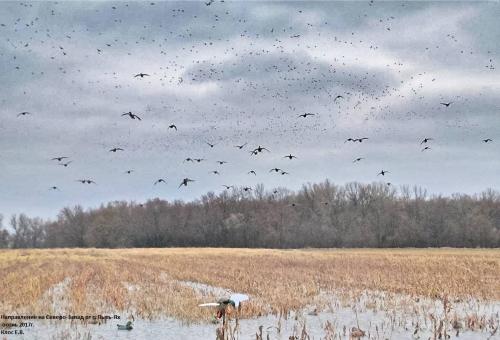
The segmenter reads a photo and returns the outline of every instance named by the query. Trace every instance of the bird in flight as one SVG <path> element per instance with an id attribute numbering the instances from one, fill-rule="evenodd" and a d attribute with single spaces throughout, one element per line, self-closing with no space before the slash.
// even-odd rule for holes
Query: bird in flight
<path id="1" fill-rule="evenodd" d="M 89 179 L 82 179 L 78 180 L 75 180 L 82 183 L 83 184 L 98 184 L 94 181 Z"/>
<path id="2" fill-rule="evenodd" d="M 428 146 L 424 147 L 421 151 L 421 152 L 432 149 Z"/>
<path id="3" fill-rule="evenodd" d="M 242 189 L 246 192 L 250 191 L 253 189 L 249 187 L 245 187 Z"/>
<path id="4" fill-rule="evenodd" d="M 146 76 L 150 76 L 149 74 L 141 73 L 134 75 L 134 79 L 135 78 L 139 77 L 142 78 Z"/>
<path id="5" fill-rule="evenodd" d="M 251 154 L 255 154 L 255 155 L 265 150 L 266 151 L 270 152 L 269 150 L 263 147 L 261 147 L 260 144 L 257 148 L 252 151 L 251 150 Z"/>
<path id="6" fill-rule="evenodd" d="M 227 161 L 215 161 L 220 165 L 222 165 L 228 163 Z"/>
<path id="7" fill-rule="evenodd" d="M 155 185 L 159 183 L 165 183 L 166 185 L 166 180 L 162 178 L 159 179 L 154 182 L 154 186 Z"/>
<path id="8" fill-rule="evenodd" d="M 177 126 L 174 124 L 172 124 L 167 127 L 170 129 L 175 129 L 177 132 Z"/>
<path id="9" fill-rule="evenodd" d="M 196 181 L 188 178 L 184 178 L 180 184 L 178 188 L 179 188 L 184 185 L 185 186 L 187 186 L 189 182 L 193 182 Z"/>
<path id="10" fill-rule="evenodd" d="M 441 102 L 440 104 L 445 106 L 448 107 L 454 102 L 450 102 L 446 103 L 445 102 Z"/>
<path id="11" fill-rule="evenodd" d="M 126 112 L 121 115 L 122 116 L 128 116 L 132 119 L 139 119 L 137 120 L 141 121 L 141 119 L 138 115 L 134 114 L 131 112 Z"/>
<path id="12" fill-rule="evenodd" d="M 215 0 L 208 0 L 210 1 L 206 2 L 205 3 L 206 6 L 210 6 L 214 1 Z"/>
<path id="13" fill-rule="evenodd" d="M 17 114 L 17 117 L 29 115 L 32 113 L 29 112 L 21 112 Z"/>
<path id="14" fill-rule="evenodd" d="M 428 142 L 434 139 L 432 138 L 424 138 L 421 142 L 420 144 L 423 144 Z"/>
<path id="15" fill-rule="evenodd" d="M 389 173 L 389 171 L 381 170 L 380 174 L 379 172 L 377 176 L 380 175 L 385 176 L 386 173 Z"/>
<path id="16" fill-rule="evenodd" d="M 53 186 L 48 189 L 50 190 L 58 190 L 60 189 L 56 186 Z"/>
<path id="17" fill-rule="evenodd" d="M 494 141 L 490 138 L 485 139 L 481 140 L 485 143 L 491 142 Z"/>
<path id="18" fill-rule="evenodd" d="M 70 157 L 63 156 L 59 157 L 55 157 L 50 160 L 56 160 L 60 162 L 64 159 L 68 159 Z"/>
<path id="19" fill-rule="evenodd" d="M 297 157 L 291 154 L 285 156 L 282 158 L 287 158 L 291 160 L 294 158 L 298 158 Z"/>
<path id="20" fill-rule="evenodd" d="M 302 117 L 305 118 L 309 116 L 313 116 L 316 114 L 310 113 L 305 113 L 303 114 L 299 114 L 298 117 Z"/>
<path id="21" fill-rule="evenodd" d="M 339 95 L 337 95 L 334 100 L 335 103 L 337 100 L 337 99 L 344 98 L 343 96 Z"/>
<path id="22" fill-rule="evenodd" d="M 256 172 L 253 170 L 252 170 L 248 172 L 248 174 L 252 174 L 256 175 Z"/>
<path id="23" fill-rule="evenodd" d="M 234 188 L 234 186 L 225 185 L 221 185 L 227 190 L 228 190 L 232 188 Z"/>
<path id="24" fill-rule="evenodd" d="M 362 138 L 349 138 L 343 143 L 350 142 L 360 142 L 360 143 L 364 141 L 362 140 L 366 140 L 370 138 L 364 137 Z"/>
<path id="25" fill-rule="evenodd" d="M 205 143 L 210 146 L 212 148 L 216 145 L 208 142 Z"/>
<path id="26" fill-rule="evenodd" d="M 210 171 L 210 173 L 217 175 L 221 175 L 220 174 L 217 170 L 212 170 L 214 171 Z"/>
<path id="27" fill-rule="evenodd" d="M 271 168 L 269 172 L 274 172 L 272 171 L 276 172 L 280 172 L 282 170 L 278 168 L 272 168 L 272 170 Z"/>
<path id="28" fill-rule="evenodd" d="M 288 175 L 289 173 L 285 171 L 282 170 L 281 173 L 281 175 Z"/>
<path id="29" fill-rule="evenodd" d="M 194 160 L 193 159 L 188 157 L 189 158 L 187 158 L 182 162 L 193 162 Z"/>
<path id="30" fill-rule="evenodd" d="M 113 152 L 116 153 L 118 151 L 124 151 L 124 149 L 120 148 L 115 148 L 117 147 L 110 149 L 109 152 Z"/>
<path id="31" fill-rule="evenodd" d="M 196 159 L 197 158 L 193 159 L 195 161 L 199 163 L 205 160 L 205 159 L 200 158 Z"/>
<path id="32" fill-rule="evenodd" d="M 135 171 L 133 170 L 129 170 L 125 171 L 126 174 L 130 174 Z"/>
<path id="33" fill-rule="evenodd" d="M 359 157 L 355 159 L 354 158 L 353 163 L 354 163 L 358 162 L 364 159 L 363 157 Z"/>
<path id="34" fill-rule="evenodd" d="M 236 145 L 234 146 L 240 149 L 240 150 L 245 147 L 248 143 L 244 143 L 243 145 Z"/>
<path id="35" fill-rule="evenodd" d="M 71 161 L 69 161 L 65 163 L 59 163 L 59 165 L 66 167 L 68 167 L 69 164 L 73 162 Z"/>

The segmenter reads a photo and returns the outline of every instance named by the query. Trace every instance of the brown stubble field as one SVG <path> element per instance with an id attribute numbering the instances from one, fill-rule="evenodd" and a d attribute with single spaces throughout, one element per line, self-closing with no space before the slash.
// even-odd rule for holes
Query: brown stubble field
<path id="1" fill-rule="evenodd" d="M 210 289 L 201 295 L 191 284 L 196 283 L 248 294 L 252 297 L 242 311 L 242 318 L 270 314 L 283 314 L 312 305 L 321 308 L 324 294 L 335 294 L 348 304 L 366 291 L 402 294 L 416 299 L 427 298 L 457 302 L 475 299 L 482 301 L 500 301 L 500 249 L 407 249 L 403 250 L 377 249 L 280 250 L 201 248 L 170 248 L 166 249 L 76 249 L 0 250 L 0 312 L 5 313 L 54 313 L 63 311 L 75 315 L 91 315 L 117 312 L 128 313 L 136 318 L 153 319 L 165 315 L 189 322 L 208 321 L 212 311 L 196 307 L 200 303 L 221 297 Z"/>

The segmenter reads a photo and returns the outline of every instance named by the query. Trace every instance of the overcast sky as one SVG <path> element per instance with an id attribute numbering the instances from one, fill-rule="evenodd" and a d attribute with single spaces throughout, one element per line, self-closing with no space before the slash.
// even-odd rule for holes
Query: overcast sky
<path id="1" fill-rule="evenodd" d="M 500 78 L 498 59 L 500 47 L 499 2 L 219 2 L 154 2 L 0 2 L 0 212 L 5 216 L 20 212 L 43 217 L 55 217 L 62 207 L 78 204 L 91 208 L 114 199 L 141 202 L 151 198 L 192 200 L 209 191 L 221 192 L 223 184 L 249 187 L 262 182 L 268 190 L 279 185 L 297 190 L 302 184 L 330 179 L 334 183 L 385 181 L 396 185 L 419 185 L 436 194 L 475 193 L 500 187 Z M 66 168 L 51 158 L 66 155 L 71 162 Z M 270 150 L 251 156 L 250 151 L 260 145 Z M 186 187 L 177 188 L 185 176 L 195 180 Z M 345 142 L 347 138 L 369 137 L 361 143 Z M 187 157 L 207 159 L 201 163 L 183 162 Z M 130 111 L 140 116 L 141 121 L 120 114 Z M 98 185 L 78 183 L 78 179 L 93 179 Z M 275 166 L 290 174 L 269 173 Z M 390 171 L 384 178 L 376 175 L 382 170 Z M 291 160 L 282 157 L 290 153 L 299 158 Z M 123 152 L 108 152 L 115 147 L 124 148 Z M 248 143 L 241 151 L 233 145 Z M 161 177 L 168 183 L 152 184 Z M 426 136 L 434 140 L 421 145 Z M 306 119 L 297 115 L 312 112 Z M 150 76 L 133 77 L 142 72 Z M 217 160 L 229 162 L 218 166 Z M 174 123 L 178 130 L 167 128 Z M 258 176 L 247 173 L 254 169 Z"/>

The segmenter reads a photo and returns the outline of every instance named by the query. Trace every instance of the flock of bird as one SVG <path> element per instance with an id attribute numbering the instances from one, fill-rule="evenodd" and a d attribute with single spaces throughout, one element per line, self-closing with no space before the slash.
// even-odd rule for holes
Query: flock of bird
<path id="1" fill-rule="evenodd" d="M 92 51 L 85 51 L 81 57 L 92 65 L 108 53 L 117 53 L 113 48 L 120 46 L 124 57 L 131 56 L 148 43 L 161 57 L 172 56 L 159 67 L 153 62 L 145 62 L 141 69 L 130 71 L 127 75 L 108 72 L 99 79 L 88 80 L 88 85 L 99 89 L 101 97 L 112 100 L 111 108 L 123 98 L 117 92 L 131 89 L 139 93 L 154 84 L 162 88 L 182 88 L 186 86 L 216 86 L 224 94 L 216 99 L 206 98 L 192 113 L 203 125 L 197 131 L 184 121 L 168 122 L 163 128 L 163 133 L 180 134 L 188 130 L 201 136 L 212 135 L 202 142 L 205 149 L 196 144 L 200 153 L 221 148 L 246 153 L 251 161 L 265 153 L 285 162 L 301 162 L 304 150 L 290 148 L 282 153 L 271 152 L 277 147 L 264 137 L 271 134 L 276 140 L 286 138 L 294 140 L 295 146 L 323 138 L 331 126 L 325 126 L 324 121 L 348 120 L 351 113 L 363 117 L 363 121 L 389 119 L 395 114 L 383 99 L 388 97 L 423 103 L 425 98 L 421 93 L 427 78 L 425 72 L 400 82 L 410 87 L 410 94 L 403 94 L 396 84 L 369 70 L 355 74 L 357 60 L 341 55 L 334 57 L 330 63 L 319 62 L 317 57 L 300 61 L 296 54 L 302 49 L 317 55 L 330 44 L 347 49 L 362 49 L 376 53 L 380 47 L 373 41 L 367 41 L 353 32 L 347 37 L 332 36 L 325 37 L 330 22 L 314 21 L 301 8 L 295 14 L 303 17 L 300 31 L 290 23 L 284 24 L 266 22 L 265 32 L 252 33 L 243 14 L 222 1 L 211 0 L 205 3 L 189 4 L 190 11 L 183 9 L 184 3 L 163 4 L 171 14 L 171 20 L 186 19 L 194 20 L 193 26 L 180 26 L 179 30 L 164 30 L 161 21 L 144 22 L 143 29 L 132 39 L 108 36 L 109 43 L 99 45 Z M 51 62 L 60 62 L 58 69 L 62 77 L 73 71 L 80 76 L 82 70 L 71 70 L 64 60 L 72 54 L 66 44 L 75 44 L 73 35 L 79 33 L 76 28 L 55 39 L 57 34 L 40 24 L 47 18 L 30 15 L 13 20 L 14 32 L 24 31 L 33 35 L 21 42 L 19 38 L 7 38 L 15 53 L 31 55 L 31 45 L 51 45 Z M 134 124 L 150 124 L 155 128 L 159 124 L 157 118 L 151 119 L 154 109 L 148 106 L 144 111 L 133 107 L 114 111 L 117 119 L 130 120 L 129 137 L 134 135 Z M 96 13 L 106 11 L 116 27 L 123 27 L 132 13 L 127 12 L 134 5 L 139 16 L 142 7 L 155 7 L 156 3 L 130 4 L 121 2 L 106 9 L 106 2 Z M 216 164 L 219 168 L 208 171 L 207 175 L 221 176 L 226 165 L 233 162 L 232 155 L 224 151 L 228 159 L 212 159 L 208 154 L 198 158 L 185 153 L 182 163 L 186 165 L 203 163 Z M 193 96 L 182 103 L 180 98 L 161 100 L 162 110 L 169 110 L 178 118 L 189 114 L 185 104 L 194 102 Z M 235 37 L 245 47 L 236 52 L 236 44 L 217 36 L 217 32 L 228 22 L 242 27 Z M 452 110 L 456 104 L 467 100 L 459 95 L 426 104 L 428 110 Z M 363 146 L 376 139 L 377 130 L 372 130 L 368 137 L 346 136 L 336 142 Z M 202 10 L 208 10 L 205 26 L 208 38 L 204 41 L 194 39 L 196 20 L 200 20 Z M 384 34 L 392 34 L 395 17 L 390 15 L 377 18 L 376 23 Z M 234 132 L 231 137 L 218 135 L 217 121 L 226 122 L 236 116 L 237 124 L 230 127 Z M 54 155 L 50 160 L 63 168 L 71 168 L 78 157 Z M 269 174 L 282 176 L 293 175 L 293 169 L 284 168 L 279 163 L 266 170 Z M 198 179 L 189 175 L 172 181 L 179 189 L 194 184 Z M 128 146 L 107 143 L 108 154 L 123 154 L 128 152 Z M 432 152 L 431 143 L 440 137 L 422 137 L 420 144 L 421 152 Z M 15 113 L 19 120 L 28 119 L 40 113 L 25 107 Z M 387 64 L 387 72 L 401 73 L 405 65 L 400 59 Z M 294 98 L 299 94 L 319 104 L 314 109 L 303 106 Z M 99 178 L 80 177 L 73 179 L 83 185 L 98 185 Z M 240 178 L 259 176 L 262 170 L 248 168 L 241 171 Z M 219 61 L 217 55 L 202 57 L 203 51 L 209 51 L 215 44 L 223 52 Z M 164 176 L 150 179 L 152 187 L 169 183 L 171 179 Z M 53 3 L 48 19 L 65 16 Z M 425 118 L 424 114 L 408 111 L 401 119 Z M 86 28 L 83 33 L 98 36 L 106 36 L 97 28 Z M 377 173 L 373 172 L 374 178 L 390 176 L 391 172 L 384 167 Z M 243 108 L 237 104 L 238 100 L 252 100 L 255 107 Z M 352 163 L 361 163 L 370 156 L 352 154 Z M 194 57 L 191 66 L 182 65 L 180 55 Z M 254 74 L 272 74 L 268 82 L 252 78 Z M 173 38 L 188 42 L 187 47 L 176 49 Z M 124 175 L 139 173 L 129 165 L 121 170 Z M 23 71 L 22 62 L 14 57 L 15 72 Z M 362 11 L 366 17 L 375 3 L 371 0 Z M 161 39 L 152 33 L 148 35 L 155 27 L 167 36 Z M 265 33 L 271 41 L 271 46 L 266 48 L 261 41 Z M 266 118 L 255 113 L 264 107 L 270 112 Z M 445 37 L 458 45 L 458 37 L 452 33 Z M 43 72 L 32 70 L 31 74 L 35 78 L 46 76 Z M 495 70 L 490 52 L 487 70 Z M 474 53 L 457 46 L 457 54 Z M 238 186 L 226 183 L 221 185 L 226 191 Z M 113 89 L 104 87 L 105 77 L 113 84 Z M 250 185 L 240 185 L 244 192 L 253 191 Z M 424 48 L 429 53 L 439 50 L 439 46 Z M 494 141 L 486 135 L 481 141 L 486 144 Z M 194 142 L 187 142 L 190 152 L 195 151 Z M 102 126 L 101 135 L 107 137 L 106 127 Z M 52 185 L 49 190 L 60 190 L 59 185 Z M 33 7 L 31 3 L 20 3 L 27 8 Z M 153 138 L 146 135 L 145 146 Z M 135 85 L 124 85 L 132 79 Z M 458 119 L 452 124 L 465 124 Z M 72 98 L 75 107 L 78 99 Z M 129 78 L 121 83 L 122 77 Z M 228 64 L 223 61 L 232 58 Z"/>

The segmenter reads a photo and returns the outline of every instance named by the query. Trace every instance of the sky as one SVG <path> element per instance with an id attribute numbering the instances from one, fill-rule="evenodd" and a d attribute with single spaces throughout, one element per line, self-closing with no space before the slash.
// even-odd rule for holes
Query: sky
<path id="1" fill-rule="evenodd" d="M 500 50 L 500 2 L 388 2 L 370 1 L 348 2 L 159 2 L 0 2 L 0 213 L 5 217 L 20 213 L 54 219 L 62 207 L 78 205 L 91 208 L 113 200 L 142 202 L 152 198 L 193 200 L 210 191 L 222 192 L 222 185 L 280 187 L 296 190 L 306 183 L 315 183 L 328 179 L 335 184 L 385 182 L 400 185 L 421 186 L 433 194 L 478 193 L 488 188 L 500 188 L 500 78 L 498 57 Z M 121 115 L 127 111 L 139 115 L 140 120 Z M 250 152 L 259 146 L 269 149 L 255 155 Z M 97 184 L 81 184 L 78 179 L 91 179 Z M 196 180 L 179 188 L 183 178 Z M 204 158 L 201 162 L 189 162 L 185 158 Z M 345 140 L 367 137 L 362 143 Z M 269 172 L 276 167 L 288 173 Z M 283 157 L 290 154 L 298 157 L 291 160 Z M 153 184 L 162 177 L 167 183 Z M 384 176 L 378 175 L 381 170 L 390 171 Z M 69 157 L 60 162 L 51 158 Z M 124 151 L 109 152 L 114 147 Z"/>

